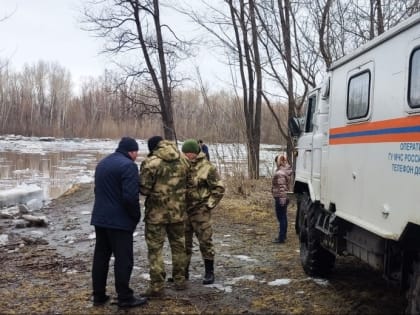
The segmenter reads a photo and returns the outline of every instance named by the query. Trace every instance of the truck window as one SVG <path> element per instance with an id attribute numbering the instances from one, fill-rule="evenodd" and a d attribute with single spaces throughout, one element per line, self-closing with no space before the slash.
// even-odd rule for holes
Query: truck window
<path id="1" fill-rule="evenodd" d="M 354 76 L 350 77 L 348 85 L 347 98 L 347 117 L 349 120 L 362 118 L 367 116 L 369 110 L 370 88 L 370 71 L 364 71 Z"/>
<path id="2" fill-rule="evenodd" d="M 315 109 L 316 103 L 316 96 L 314 95 L 312 96 L 310 96 L 308 100 L 306 121 L 305 126 L 305 132 L 308 133 L 313 131 L 313 114 Z"/>
<path id="3" fill-rule="evenodd" d="M 410 107 L 420 107 L 420 48 L 417 48 L 412 54 L 410 58 L 409 78 L 408 101 Z"/>

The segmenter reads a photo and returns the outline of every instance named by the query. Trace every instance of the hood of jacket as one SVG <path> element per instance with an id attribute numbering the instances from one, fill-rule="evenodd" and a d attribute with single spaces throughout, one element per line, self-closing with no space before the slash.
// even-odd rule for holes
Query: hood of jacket
<path id="1" fill-rule="evenodd" d="M 205 153 L 202 151 L 200 151 L 196 157 L 195 159 L 191 160 L 189 160 L 189 161 L 191 165 L 195 165 L 199 163 L 204 159 L 207 159 Z"/>
<path id="2" fill-rule="evenodd" d="M 176 160 L 180 158 L 180 153 L 175 144 L 176 143 L 167 140 L 163 140 L 161 141 L 160 141 L 157 147 L 151 154 L 160 158 L 165 161 L 171 161 Z"/>

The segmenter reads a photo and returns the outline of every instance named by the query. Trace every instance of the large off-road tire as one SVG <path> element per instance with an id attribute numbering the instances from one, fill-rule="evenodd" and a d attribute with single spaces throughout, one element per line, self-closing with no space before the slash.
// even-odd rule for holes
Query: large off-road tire
<path id="1" fill-rule="evenodd" d="M 324 248 L 320 244 L 320 232 L 315 229 L 316 222 L 317 206 L 312 203 L 308 195 L 304 194 L 302 197 L 300 213 L 302 222 L 300 228 L 300 232 L 299 236 L 300 242 L 300 253 L 301 263 L 306 274 L 315 277 L 325 277 L 329 275 L 335 264 L 335 255 Z"/>
<path id="2" fill-rule="evenodd" d="M 303 223 L 304 212 L 303 209 L 307 209 L 311 206 L 312 202 L 309 196 L 306 192 L 303 193 L 298 195 L 297 198 L 297 209 L 295 223 L 295 230 L 297 235 L 300 236 L 300 231 L 302 227 Z"/>
<path id="3" fill-rule="evenodd" d="M 407 306 L 406 311 L 405 309 L 406 314 L 420 314 L 420 255 L 413 262 L 412 269 L 409 278 L 409 287 L 407 293 Z"/>
<path id="4" fill-rule="evenodd" d="M 299 223 L 300 210 L 301 204 L 300 206 L 301 194 L 296 194 L 296 201 L 297 207 L 296 211 L 295 224 L 295 231 L 298 236 L 299 236 L 300 230 L 300 221 Z"/>

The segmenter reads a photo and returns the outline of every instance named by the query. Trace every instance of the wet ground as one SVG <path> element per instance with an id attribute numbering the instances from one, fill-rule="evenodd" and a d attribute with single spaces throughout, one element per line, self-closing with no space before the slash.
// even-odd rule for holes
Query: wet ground
<path id="1" fill-rule="evenodd" d="M 216 283 L 210 286 L 204 286 L 200 283 L 204 268 L 196 245 L 190 272 L 189 289 L 175 292 L 171 283 L 167 283 L 164 297 L 151 300 L 146 306 L 127 311 L 121 310 L 112 302 L 102 307 L 91 307 L 90 273 L 94 242 L 93 229 L 89 224 L 93 199 L 92 186 L 87 184 L 79 186 L 34 214 L 47 216 L 51 223 L 46 227 L 30 227 L 19 229 L 14 228 L 11 220 L 0 218 L 0 234 L 8 234 L 8 241 L 0 247 L 0 313 L 85 314 L 115 313 L 150 314 L 172 314 L 176 313 L 193 314 L 274 314 L 403 314 L 404 299 L 397 288 L 388 287 L 380 274 L 351 257 L 338 258 L 334 272 L 329 279 L 314 279 L 305 275 L 300 265 L 298 241 L 294 232 L 294 216 L 296 207 L 293 200 L 289 207 L 289 230 L 287 243 L 279 245 L 271 242 L 276 233 L 277 225 L 273 210 L 268 181 L 262 180 L 241 189 L 246 195 L 236 195 L 230 188 L 218 208 L 214 210 L 214 239 L 217 252 L 216 261 Z M 147 287 L 148 274 L 143 222 L 137 228 L 135 238 L 135 263 L 131 284 L 136 293 L 142 293 Z M 115 298 L 112 267 L 110 268 L 108 292 Z M 165 263 L 169 276 L 171 271 L 169 250 L 165 244 Z"/>

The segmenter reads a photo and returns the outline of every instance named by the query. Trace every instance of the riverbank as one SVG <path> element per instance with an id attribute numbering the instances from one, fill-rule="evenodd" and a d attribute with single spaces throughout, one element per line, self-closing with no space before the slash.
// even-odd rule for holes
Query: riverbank
<path id="1" fill-rule="evenodd" d="M 93 189 L 91 183 L 77 186 L 36 213 L 48 217 L 50 224 L 46 227 L 30 227 L 16 230 L 8 220 L 0 220 L 0 234 L 8 236 L 8 242 L 0 246 L 0 261 L 2 268 L 0 275 L 0 313 L 85 314 L 115 313 L 144 314 L 173 314 L 177 313 L 192 314 L 273 314 L 402 314 L 404 299 L 396 288 L 388 288 L 380 274 L 373 271 L 370 267 L 351 258 L 338 258 L 334 272 L 328 280 L 308 278 L 300 266 L 298 240 L 294 232 L 294 218 L 296 206 L 293 197 L 288 210 L 289 224 L 288 241 L 284 244 L 275 244 L 270 241 L 276 236 L 277 224 L 273 210 L 269 179 L 263 179 L 241 187 L 241 195 L 230 184 L 221 203 L 214 211 L 214 240 L 217 253 L 215 264 L 216 283 L 210 286 L 204 286 L 200 283 L 204 268 L 196 243 L 191 268 L 191 278 L 188 289 L 184 291 L 174 291 L 171 283 L 167 283 L 165 297 L 150 300 L 145 307 L 122 311 L 113 303 L 100 307 L 91 307 L 90 272 L 94 242 L 93 229 L 89 224 L 93 200 Z M 133 289 L 139 294 L 147 288 L 148 271 L 147 266 L 147 254 L 144 238 L 144 223 L 140 222 L 134 237 L 135 263 L 131 283 Z M 116 297 L 113 285 L 113 271 L 110 267 L 108 290 L 112 297 Z M 165 243 L 165 262 L 168 276 L 171 270 L 169 249 Z"/>

